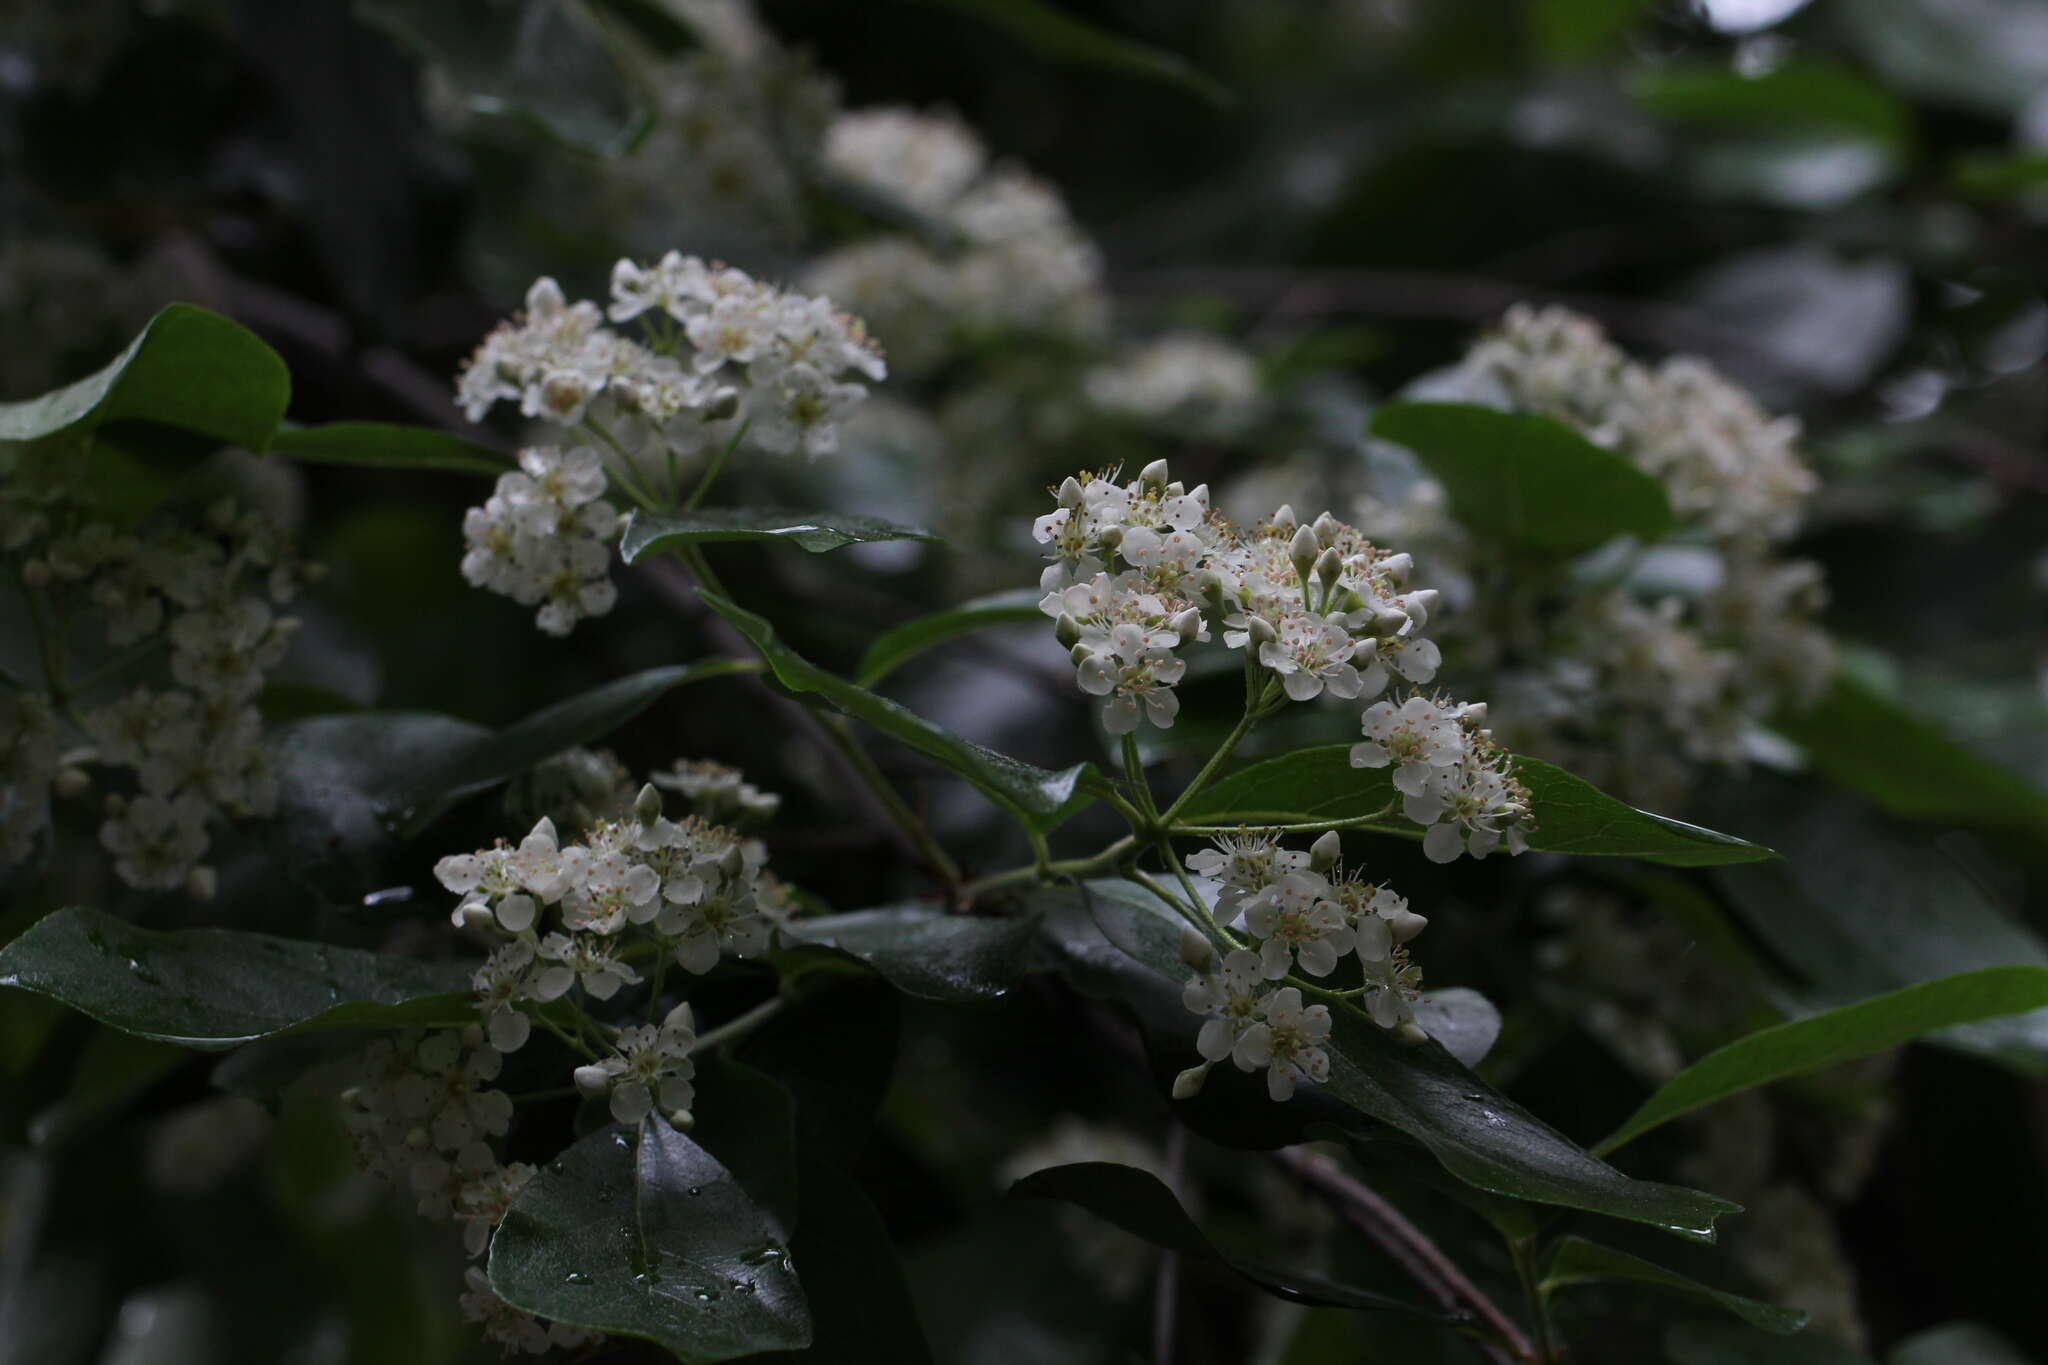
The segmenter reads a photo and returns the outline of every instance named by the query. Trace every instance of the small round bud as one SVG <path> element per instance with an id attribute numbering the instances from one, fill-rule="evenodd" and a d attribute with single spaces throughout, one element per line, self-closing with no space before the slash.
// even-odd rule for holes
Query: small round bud
<path id="1" fill-rule="evenodd" d="M 1120 547 L 1125 533 L 1125 527 L 1113 525 L 1104 527 L 1097 535 L 1097 542 L 1102 549 L 1112 551 Z"/>
<path id="2" fill-rule="evenodd" d="M 1210 941 L 1191 926 L 1182 926 L 1178 953 L 1182 961 L 1194 971 L 1207 972 L 1213 960 L 1214 950 Z"/>
<path id="3" fill-rule="evenodd" d="M 1291 534 L 1298 524 L 1297 519 L 1291 505 L 1283 504 L 1274 514 L 1272 518 L 1272 527 L 1284 534 Z"/>
<path id="4" fill-rule="evenodd" d="M 1204 483 L 1198 485 L 1186 495 L 1206 510 L 1209 508 L 1211 500 L 1210 490 L 1208 484 Z"/>
<path id="5" fill-rule="evenodd" d="M 666 1115 L 667 1120 L 671 1127 L 680 1132 L 689 1132 L 694 1126 L 694 1115 L 688 1109 L 677 1109 Z"/>
<path id="6" fill-rule="evenodd" d="M 1343 529 L 1341 524 L 1332 517 L 1328 511 L 1319 514 L 1311 525 L 1319 544 L 1325 547 L 1333 545 Z"/>
<path id="7" fill-rule="evenodd" d="M 1405 1045 L 1414 1046 L 1428 1041 L 1429 1035 L 1413 1020 L 1401 1023 L 1394 1031 L 1394 1036 L 1397 1041 Z"/>
<path id="8" fill-rule="evenodd" d="M 1392 939 L 1396 944 L 1404 944 L 1418 935 L 1428 924 L 1428 918 L 1404 909 L 1384 917 L 1387 921 Z"/>
<path id="9" fill-rule="evenodd" d="M 1062 646 L 1071 649 L 1080 642 L 1081 634 L 1080 623 L 1069 613 L 1061 612 L 1055 620 L 1055 637 Z"/>
<path id="10" fill-rule="evenodd" d="M 491 932 L 498 928 L 496 917 L 488 906 L 482 902 L 472 901 L 461 905 L 457 911 L 462 926 L 477 932 Z"/>
<path id="11" fill-rule="evenodd" d="M 1177 1100 L 1188 1100 L 1199 1094 L 1203 1087 L 1211 1064 L 1205 1062 L 1199 1066 L 1188 1068 L 1177 1075 L 1172 1087 L 1172 1097 Z"/>
<path id="12" fill-rule="evenodd" d="M 1079 642 L 1070 647 L 1069 654 L 1070 662 L 1078 666 L 1095 656 L 1096 651 L 1087 645 Z"/>
<path id="13" fill-rule="evenodd" d="M 1278 641 L 1278 631 L 1266 618 L 1255 615 L 1248 615 L 1246 619 L 1248 635 L 1255 646 Z"/>
<path id="14" fill-rule="evenodd" d="M 1197 571 L 1192 580 L 1193 588 L 1197 596 L 1214 611 L 1221 613 L 1226 610 L 1226 603 L 1223 580 L 1213 569 L 1205 568 Z"/>
<path id="15" fill-rule="evenodd" d="M 1337 831 L 1331 830 L 1318 837 L 1310 847 L 1310 867 L 1320 873 L 1335 865 L 1341 857 L 1342 851 L 1341 839 Z"/>
<path id="16" fill-rule="evenodd" d="M 1169 621 L 1169 627 L 1176 631 L 1182 644 L 1192 643 L 1200 637 L 1202 626 L 1202 620 L 1200 610 L 1194 607 L 1189 607 L 1178 613 Z"/>
<path id="17" fill-rule="evenodd" d="M 1082 486 L 1076 478 L 1069 476 L 1059 486 L 1056 496 L 1057 502 L 1060 507 L 1071 509 L 1078 508 L 1083 504 L 1084 498 Z"/>
<path id="18" fill-rule="evenodd" d="M 91 788 L 91 778 L 84 770 L 74 767 L 68 767 L 59 771 L 53 784 L 56 795 L 62 799 L 74 799 L 87 793 Z"/>
<path id="19" fill-rule="evenodd" d="M 215 898 L 218 890 L 218 875 L 214 868 L 207 866 L 194 866 L 187 874 L 185 881 L 186 896 L 196 901 L 209 902 Z"/>
<path id="20" fill-rule="evenodd" d="M 1341 576 L 1343 571 L 1343 559 L 1335 548 L 1331 547 L 1323 550 L 1316 560 L 1314 569 L 1316 577 L 1322 581 L 1327 588 L 1333 587 Z"/>
<path id="21" fill-rule="evenodd" d="M 1322 549 L 1311 527 L 1303 526 L 1297 528 L 1290 542 L 1289 553 L 1293 565 L 1304 587 L 1308 583 Z"/>
<path id="22" fill-rule="evenodd" d="M 611 1074 L 601 1065 L 590 1064 L 574 1068 L 573 1079 L 576 1089 L 587 1098 L 596 1098 L 607 1094 L 611 1087 Z"/>
<path id="23" fill-rule="evenodd" d="M 661 819 L 663 812 L 663 800 L 660 792 L 653 784 L 649 783 L 644 785 L 636 798 L 634 809 L 635 817 L 643 827 L 651 826 Z"/>
<path id="24" fill-rule="evenodd" d="M 1145 466 L 1140 472 L 1138 482 L 1143 486 L 1154 489 L 1164 489 L 1170 477 L 1168 463 L 1165 459 L 1156 460 Z"/>

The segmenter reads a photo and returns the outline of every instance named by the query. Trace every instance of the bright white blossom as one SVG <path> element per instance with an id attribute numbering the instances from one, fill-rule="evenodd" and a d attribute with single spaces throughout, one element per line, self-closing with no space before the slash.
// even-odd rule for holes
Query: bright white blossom
<path id="1" fill-rule="evenodd" d="M 1320 1082 L 1328 1079 L 1330 1059 L 1322 1046 L 1330 1036 L 1331 1022 L 1328 1006 L 1320 1004 L 1304 1006 L 1299 989 L 1289 986 L 1275 991 L 1261 1003 L 1261 1020 L 1250 1025 L 1232 1048 L 1231 1060 L 1242 1071 L 1266 1070 L 1269 1095 L 1278 1102 L 1292 1097 L 1299 1077 Z"/>
<path id="2" fill-rule="evenodd" d="M 692 1079 L 696 1067 L 689 1054 L 695 1042 L 694 1020 L 688 1003 L 673 1008 L 659 1024 L 625 1028 L 618 1034 L 612 1054 L 575 1071 L 577 1087 L 588 1096 L 608 1095 L 609 1110 L 616 1121 L 633 1124 L 658 1110 L 687 1124 L 694 1093 Z"/>

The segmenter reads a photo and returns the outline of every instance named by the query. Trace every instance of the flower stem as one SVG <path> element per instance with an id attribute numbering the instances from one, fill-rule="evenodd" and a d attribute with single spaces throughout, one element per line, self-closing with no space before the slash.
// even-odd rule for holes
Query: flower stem
<path id="1" fill-rule="evenodd" d="M 1258 714 L 1255 708 L 1248 706 L 1235 727 L 1210 757 L 1202 768 L 1160 817 L 1161 823 L 1170 825 L 1182 808 L 1209 783 L 1219 767 L 1226 762 L 1257 722 Z"/>
<path id="2" fill-rule="evenodd" d="M 696 1036 L 690 1048 L 692 1054 L 745 1035 L 766 1022 L 780 1012 L 786 1002 L 780 995 L 767 1000 L 721 1025 Z"/>
<path id="3" fill-rule="evenodd" d="M 692 510 L 698 507 L 724 469 L 734 451 L 746 432 L 749 423 L 742 423 L 705 471 L 689 498 L 683 505 L 683 510 Z"/>
<path id="4" fill-rule="evenodd" d="M 1537 1253 L 1537 1239 L 1534 1235 L 1510 1240 L 1509 1245 L 1524 1294 L 1533 1328 L 1534 1352 L 1532 1359 L 1540 1365 L 1551 1365 L 1558 1357 L 1548 1310 L 1548 1299 L 1541 1286 L 1536 1263 Z"/>
<path id="5" fill-rule="evenodd" d="M 1132 786 L 1139 812 L 1148 826 L 1156 828 L 1159 823 L 1159 813 L 1144 772 L 1144 765 L 1139 751 L 1135 733 L 1126 733 L 1122 738 L 1121 746 L 1122 760 L 1127 780 Z"/>
<path id="6" fill-rule="evenodd" d="M 1258 828 L 1282 834 L 1297 834 L 1318 833 L 1374 825 L 1389 818 L 1394 812 L 1396 803 L 1390 802 L 1377 810 L 1368 814 L 1338 820 L 1272 824 L 1257 823 Z M 1249 812 L 1239 825 L 1202 825 L 1174 824 L 1171 829 L 1172 834 L 1203 837 L 1232 834 L 1256 822 L 1257 812 Z"/>
<path id="7" fill-rule="evenodd" d="M 950 901 L 957 903 L 961 896 L 962 874 L 957 864 L 939 844 L 927 826 L 854 739 L 844 719 L 837 716 L 821 716 L 820 721 L 823 732 L 877 797 L 886 812 L 915 846 L 930 868 L 944 884 Z"/>
<path id="8" fill-rule="evenodd" d="M 982 893 L 1015 885 L 1040 884 L 1064 878 L 1078 878 L 1107 868 L 1135 851 L 1137 843 L 1136 835 L 1126 835 L 1090 857 L 1056 861 L 1013 868 L 968 882 L 962 892 L 969 902 Z"/>

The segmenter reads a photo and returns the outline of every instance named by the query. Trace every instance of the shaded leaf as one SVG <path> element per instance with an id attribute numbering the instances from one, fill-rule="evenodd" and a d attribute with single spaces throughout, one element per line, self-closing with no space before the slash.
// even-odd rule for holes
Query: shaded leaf
<path id="1" fill-rule="evenodd" d="M 987 918 L 951 914 L 926 905 L 908 905 L 791 921 L 782 931 L 786 939 L 837 949 L 867 963 L 898 989 L 915 997 L 944 1002 L 967 1002 L 994 999 L 1006 994 L 1029 967 L 1037 925 L 1033 918 Z"/>
<path id="2" fill-rule="evenodd" d="M 768 621 L 711 592 L 699 593 L 705 603 L 739 629 L 759 649 L 779 682 L 794 691 L 819 694 L 839 709 L 934 760 L 965 779 L 1018 820 L 1037 830 L 1051 829 L 1090 802 L 1082 788 L 1085 781 L 1100 782 L 1091 765 L 1081 764 L 1056 772 L 1031 765 L 973 743 L 922 718 L 903 707 L 816 666 L 787 647 Z"/>
<path id="3" fill-rule="evenodd" d="M 151 1088 L 190 1061 L 190 1054 L 176 1045 L 112 1029 L 96 1030 L 81 1051 L 69 1085 L 61 1099 L 36 1114 L 30 1121 L 28 1132 L 32 1144 L 44 1146 L 67 1142 L 93 1127 L 98 1121 L 124 1111 Z"/>
<path id="4" fill-rule="evenodd" d="M 314 426 L 287 426 L 277 431 L 271 440 L 269 450 L 307 462 L 399 469 L 442 470 L 496 476 L 514 467 L 507 457 L 486 446 L 434 428 L 378 422 L 338 422 Z"/>
<path id="5" fill-rule="evenodd" d="M 1716 1290 L 1637 1256 L 1569 1235 L 1554 1243 L 1541 1272 L 1539 1289 L 1546 1297 L 1561 1288 L 1589 1282 L 1617 1282 L 1649 1285 L 1721 1307 L 1755 1327 L 1780 1335 L 1799 1331 L 1808 1320 L 1806 1312 L 1771 1305 L 1743 1296 Z"/>
<path id="6" fill-rule="evenodd" d="M 1712 1241 L 1714 1218 L 1739 1206 L 1696 1191 L 1632 1179 L 1596 1158 L 1473 1075 L 1436 1042 L 1403 1045 L 1347 1004 L 1333 1005 L 1329 1080 L 1315 1089 L 1420 1141 L 1453 1174 L 1474 1186 L 1513 1198 L 1565 1206 L 1656 1225 L 1683 1236 Z M 1188 973 L 1179 958 L 1181 921 L 1142 888 L 1122 881 L 1093 881 L 1085 884 L 1087 906 L 1105 936 L 1155 980 L 1162 978 L 1176 989 Z M 1185 1015 L 1185 1056 L 1192 1061 L 1196 1018 Z"/>
<path id="7" fill-rule="evenodd" d="M 604 1128 L 579 1140 L 534 1176 L 516 1198 L 492 1242 L 488 1268 L 493 1287 L 509 1303 L 550 1320 L 654 1341 L 687 1363 L 722 1361 L 763 1351 L 804 1347 L 812 1339 L 809 1311 L 788 1252 L 786 1232 L 708 1151 L 663 1121 L 644 1122 L 637 1137 L 623 1127 Z"/>
<path id="8" fill-rule="evenodd" d="M 1671 531 L 1676 521 L 1663 485 L 1620 454 L 1601 447 L 1555 419 L 1535 414 L 1507 412 L 1472 404 L 1404 402 L 1382 406 L 1368 424 L 1373 435 L 1407 446 L 1445 488 L 1454 517 L 1475 532 L 1521 549 L 1560 552 L 1586 551 L 1624 534 L 1654 541 Z"/>
<path id="9" fill-rule="evenodd" d="M 955 10 L 1002 29 L 1033 53 L 1056 64 L 1104 69 L 1176 86 L 1216 106 L 1228 106 L 1236 101 L 1232 92 L 1173 53 L 1113 34 L 1080 19 L 1045 0 L 921 0 L 927 4 Z"/>
<path id="10" fill-rule="evenodd" d="M 724 507 L 656 512 L 637 510 L 627 516 L 619 548 L 627 563 L 635 563 L 648 554 L 666 552 L 689 544 L 754 540 L 788 540 L 815 554 L 856 543 L 909 540 L 938 541 L 936 535 L 859 514 L 818 512 L 768 507 Z"/>
<path id="11" fill-rule="evenodd" d="M 357 15 L 392 36 L 415 55 L 439 68 L 472 113 L 520 117 L 572 148 L 614 157 L 632 148 L 650 125 L 653 111 L 613 58 L 588 15 L 571 0 L 354 0 Z"/>
<path id="12" fill-rule="evenodd" d="M 1281 1298 L 1305 1304 L 1397 1313 L 1446 1324 L 1463 1321 L 1430 1309 L 1305 1273 L 1273 1268 L 1260 1261 L 1227 1253 L 1217 1247 L 1189 1217 L 1172 1191 L 1152 1174 L 1134 1167 L 1104 1162 L 1081 1162 L 1042 1169 L 1015 1182 L 1009 1190 L 1013 1197 L 1049 1198 L 1078 1205 L 1162 1249 L 1219 1261 L 1248 1281 Z"/>
<path id="13" fill-rule="evenodd" d="M 189 431 L 260 451 L 267 445 L 290 400 L 290 377 L 282 360 L 256 335 L 227 318 L 191 304 L 171 304 L 157 313 L 122 354 L 94 375 L 26 402 L 0 404 L 0 440 L 29 441 L 69 431 L 88 431 L 111 421 L 138 420 Z"/>
<path id="14" fill-rule="evenodd" d="M 1643 19 L 1650 7 L 1647 0 L 1535 0 L 1530 9 L 1529 21 L 1538 46 L 1551 59 L 1570 61 L 1597 57 L 1617 43 L 1623 35 Z"/>
<path id="15" fill-rule="evenodd" d="M 1794 59 L 1760 74 L 1745 74 L 1726 64 L 1687 63 L 1667 65 L 1637 73 L 1629 83 L 1630 91 L 1643 106 L 1664 117 L 1695 123 L 1779 133 L 1790 127 L 1806 127 L 1854 135 L 1898 149 L 1914 139 L 1909 107 L 1889 91 L 1837 63 L 1810 58 Z"/>
<path id="16" fill-rule="evenodd" d="M 858 669 L 857 680 L 860 686 L 870 687 L 911 658 L 961 634 L 1003 624 L 1047 621 L 1038 604 L 1043 594 L 1031 589 L 996 593 L 968 601 L 954 608 L 925 616 L 885 633 L 868 648 Z"/>
<path id="17" fill-rule="evenodd" d="M 1837 0 L 1827 9 L 1855 49 L 1890 85 L 1916 96 L 1998 117 L 2016 114 L 2048 81 L 2048 12 L 2032 0 Z"/>
<path id="18" fill-rule="evenodd" d="M 794 1100 L 787 1089 L 761 1072 L 729 1058 L 713 1055 L 697 1058 L 692 1109 L 696 1121 L 689 1136 L 724 1166 L 748 1197 L 783 1229 L 798 1227 L 800 1194 Z"/>
<path id="19" fill-rule="evenodd" d="M 1908 820 L 2027 832 L 2048 839 L 2048 794 L 2014 771 L 1949 736 L 1915 712 L 1847 671 L 1838 674 L 1827 695 L 1807 711 L 1785 713 L 1773 719 L 1774 727 L 1804 748 L 1815 765 L 1830 778 L 1868 797 L 1887 812 Z"/>
<path id="20" fill-rule="evenodd" d="M 387 1028 L 457 1026 L 475 1021 L 474 1004 L 467 992 L 471 968 L 457 963 L 431 963 L 316 943 L 223 929 L 147 930 L 93 909 L 70 908 L 52 912 L 0 951 L 0 983 L 54 998 L 114 1028 L 134 1035 L 206 1050 L 223 1049 L 290 1030 L 354 1027 Z"/>
<path id="21" fill-rule="evenodd" d="M 1870 1365 L 1868 1358 L 1819 1334 L 1807 1333 L 1786 1337 L 1732 1324 L 1685 1323 L 1670 1330 L 1664 1340 L 1666 1359 L 1674 1365 Z"/>
<path id="22" fill-rule="evenodd" d="M 1771 849 L 1707 829 L 1631 808 L 1562 769 L 1533 758 L 1515 756 L 1514 771 L 1530 792 L 1537 825 L 1529 840 L 1532 849 L 1573 855 L 1630 857 L 1676 866 L 1702 866 L 1755 861 L 1775 857 Z M 1336 822 L 1362 818 L 1393 804 L 1393 812 L 1363 827 L 1419 839 L 1423 829 L 1401 815 L 1391 769 L 1352 768 L 1347 744 L 1306 749 L 1254 763 L 1199 793 L 1182 814 L 1183 823 L 1201 825 Z"/>
<path id="23" fill-rule="evenodd" d="M 2026 195 L 2048 186 L 2048 151 L 1974 153 L 1958 157 L 1951 168 L 1955 188 L 1966 195 L 1992 198 Z"/>
<path id="24" fill-rule="evenodd" d="M 1709 1054 L 1668 1081 L 1618 1129 L 1593 1150 L 1604 1154 L 1661 1124 L 1731 1094 L 1787 1077 L 1879 1052 L 1944 1028 L 2048 1007 L 2048 966 L 2007 965 L 1990 967 L 1924 982 L 1861 1002 L 1758 1030 Z"/>

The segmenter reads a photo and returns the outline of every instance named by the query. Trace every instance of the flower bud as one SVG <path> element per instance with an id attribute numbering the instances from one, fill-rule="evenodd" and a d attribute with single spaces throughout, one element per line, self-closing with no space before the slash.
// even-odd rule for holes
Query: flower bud
<path id="1" fill-rule="evenodd" d="M 1314 568 L 1315 575 L 1325 586 L 1326 590 L 1334 587 L 1343 573 L 1343 558 L 1333 546 L 1323 550 L 1316 560 Z"/>
<path id="2" fill-rule="evenodd" d="M 689 1132 L 694 1126 L 694 1117 L 691 1111 L 684 1109 L 677 1109 L 666 1115 L 667 1120 L 671 1127 L 680 1132 Z"/>
<path id="3" fill-rule="evenodd" d="M 727 878 L 737 877 L 743 872 L 745 865 L 745 857 L 742 848 L 737 845 L 727 847 L 719 856 L 716 865 Z"/>
<path id="4" fill-rule="evenodd" d="M 590 1064 L 574 1068 L 573 1079 L 576 1089 L 587 1098 L 596 1098 L 607 1094 L 611 1087 L 611 1074 L 601 1065 Z"/>
<path id="5" fill-rule="evenodd" d="M 1214 958 L 1213 946 L 1207 938 L 1190 926 L 1183 926 L 1180 933 L 1179 953 L 1181 960 L 1195 972 L 1207 972 Z"/>
<path id="6" fill-rule="evenodd" d="M 1102 528 L 1097 535 L 1097 543 L 1104 551 L 1114 551 L 1120 546 L 1124 537 L 1125 527 L 1113 525 Z"/>
<path id="7" fill-rule="evenodd" d="M 1055 620 L 1055 637 L 1062 646 L 1072 649 L 1079 643 L 1081 636 L 1081 628 L 1079 623 L 1070 613 L 1061 612 Z"/>
<path id="8" fill-rule="evenodd" d="M 1428 924 L 1427 917 L 1405 910 L 1399 910 L 1390 915 L 1385 916 L 1393 941 L 1397 944 L 1403 944 L 1417 936 Z"/>
<path id="9" fill-rule="evenodd" d="M 1302 526 L 1297 528 L 1290 543 L 1289 552 L 1290 558 L 1304 588 L 1308 584 L 1321 551 L 1321 547 L 1311 527 Z"/>
<path id="10" fill-rule="evenodd" d="M 482 902 L 471 901 L 459 906 L 457 913 L 461 926 L 478 932 L 490 932 L 497 929 L 497 921 L 491 909 Z"/>
<path id="11" fill-rule="evenodd" d="M 208 866 L 196 866 L 189 870 L 185 880 L 185 891 L 187 896 L 196 901 L 208 902 L 214 899 L 218 889 L 218 877 L 215 869 Z"/>
<path id="12" fill-rule="evenodd" d="M 661 819 L 663 812 L 663 801 L 659 791 L 652 783 L 643 785 L 635 801 L 634 811 L 637 821 L 644 827 L 651 826 Z"/>
<path id="13" fill-rule="evenodd" d="M 1403 1023 L 1394 1030 L 1394 1036 L 1397 1041 L 1405 1045 L 1418 1045 L 1427 1041 L 1429 1036 L 1418 1024 L 1411 1020 Z"/>
<path id="14" fill-rule="evenodd" d="M 1177 1075 L 1172 1087 L 1172 1097 L 1177 1100 L 1188 1100 L 1201 1092 L 1211 1065 L 1206 1063 L 1186 1069 Z"/>
<path id="15" fill-rule="evenodd" d="M 1291 505 L 1283 504 L 1273 515 L 1271 522 L 1274 529 L 1284 534 L 1292 534 L 1298 523 Z"/>
<path id="16" fill-rule="evenodd" d="M 1070 647 L 1069 654 L 1070 662 L 1078 666 L 1095 656 L 1096 651 L 1084 643 L 1077 643 Z"/>
<path id="17" fill-rule="evenodd" d="M 1223 580 L 1213 569 L 1204 568 L 1197 571 L 1192 579 L 1193 591 L 1213 610 L 1221 613 L 1226 610 L 1226 603 Z"/>
<path id="18" fill-rule="evenodd" d="M 1460 707 L 1457 718 L 1462 721 L 1468 719 L 1475 725 L 1483 725 L 1488 716 L 1488 703 L 1482 701 L 1467 703 Z"/>
<path id="19" fill-rule="evenodd" d="M 74 767 L 68 767 L 59 771 L 54 782 L 54 790 L 59 799 L 73 799 L 85 794 L 91 787 L 91 778 L 84 770 Z"/>
<path id="20" fill-rule="evenodd" d="M 685 1001 L 672 1008 L 664 1018 L 662 1027 L 688 1031 L 694 1034 L 694 1015 L 689 1002 Z"/>
<path id="21" fill-rule="evenodd" d="M 1262 616 L 1254 615 L 1246 615 L 1246 628 L 1252 644 L 1256 646 L 1277 642 L 1278 632 L 1271 622 Z"/>
<path id="22" fill-rule="evenodd" d="M 1403 552 L 1388 556 L 1380 561 L 1377 567 L 1384 571 L 1396 584 L 1404 583 L 1413 568 L 1413 558 L 1411 554 Z"/>
<path id="23" fill-rule="evenodd" d="M 1341 839 L 1337 831 L 1331 830 L 1318 837 L 1309 849 L 1311 870 L 1322 872 L 1334 866 L 1341 858 L 1342 850 Z"/>
<path id="24" fill-rule="evenodd" d="M 1202 625 L 1201 614 L 1199 608 L 1189 607 L 1173 616 L 1168 623 L 1170 628 L 1176 631 L 1182 645 L 1194 642 L 1200 636 Z"/>
<path id="25" fill-rule="evenodd" d="M 1336 521 L 1327 510 L 1318 515 L 1311 525 L 1317 537 L 1318 543 L 1326 548 L 1333 545 L 1343 529 L 1342 524 Z"/>
<path id="26" fill-rule="evenodd" d="M 1085 502 L 1082 486 L 1078 480 L 1072 476 L 1068 476 L 1059 486 L 1056 495 L 1057 505 L 1064 508 L 1073 509 L 1079 508 Z"/>
<path id="27" fill-rule="evenodd" d="M 1168 462 L 1164 459 L 1152 461 L 1140 471 L 1138 482 L 1145 487 L 1163 491 L 1169 479 Z"/>
<path id="28" fill-rule="evenodd" d="M 1207 511 L 1210 505 L 1211 497 L 1209 486 L 1204 483 L 1198 485 L 1186 495 Z"/>

